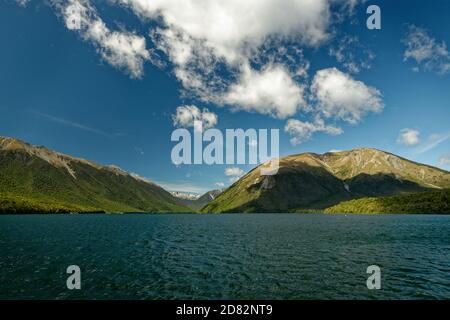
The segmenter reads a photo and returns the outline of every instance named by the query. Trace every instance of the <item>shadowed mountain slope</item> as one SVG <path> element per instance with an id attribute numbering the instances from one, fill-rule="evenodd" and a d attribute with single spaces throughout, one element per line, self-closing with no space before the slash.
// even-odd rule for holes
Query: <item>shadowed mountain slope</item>
<path id="1" fill-rule="evenodd" d="M 419 192 L 432 191 L 450 187 L 450 172 L 410 161 L 390 153 L 368 148 L 362 148 L 348 151 L 319 154 L 310 153 L 288 156 L 280 159 L 280 167 L 278 173 L 272 176 L 261 176 L 260 171 L 261 167 L 268 164 L 260 166 L 251 171 L 234 184 L 218 197 L 203 208 L 202 212 L 278 212 L 297 211 L 303 209 L 323 209 L 348 200 L 369 196 L 374 197 Z"/>

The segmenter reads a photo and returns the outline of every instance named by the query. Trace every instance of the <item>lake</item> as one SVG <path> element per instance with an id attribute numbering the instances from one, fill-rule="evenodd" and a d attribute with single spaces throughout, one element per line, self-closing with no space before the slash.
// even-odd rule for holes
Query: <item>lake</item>
<path id="1" fill-rule="evenodd" d="M 331 215 L 309 214 L 163 215 L 6 215 L 0 216 L 0 299 L 280 299 L 450 299 L 450 216 L 420 215 Z M 77 264 L 81 269 L 82 290 L 67 290 L 66 285 L 66 267 Z M 381 267 L 381 290 L 369 290 L 365 284 L 369 275 L 365 272 L 370 264 Z"/>

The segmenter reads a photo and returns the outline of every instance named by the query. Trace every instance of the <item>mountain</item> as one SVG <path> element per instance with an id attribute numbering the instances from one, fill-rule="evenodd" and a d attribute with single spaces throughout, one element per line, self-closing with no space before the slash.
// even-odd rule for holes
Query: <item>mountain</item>
<path id="1" fill-rule="evenodd" d="M 0 137 L 0 213 L 59 212 L 186 212 L 191 211 L 169 193 L 157 185 L 136 175 L 130 174 L 115 166 L 102 166 L 89 161 L 55 152 L 41 146 L 36 146 L 11 138 Z"/>
<path id="2" fill-rule="evenodd" d="M 212 201 L 220 195 L 225 189 L 215 189 L 217 190 L 212 190 L 207 192 L 197 199 L 194 203 L 194 207 L 198 210 L 200 209 Z"/>
<path id="3" fill-rule="evenodd" d="M 114 166 L 102 166 L 89 161 L 55 152 L 41 146 L 34 146 L 16 139 L 0 137 L 0 213 L 63 212 L 187 212 L 200 209 L 204 212 L 286 212 L 329 208 L 326 212 L 403 212 L 401 208 L 414 212 L 422 210 L 439 213 L 448 209 L 448 191 L 442 190 L 450 187 L 450 172 L 410 161 L 390 153 L 368 148 L 321 154 L 307 153 L 280 158 L 280 169 L 275 176 L 260 176 L 260 169 L 268 164 L 257 167 L 227 189 L 210 191 L 199 197 L 173 195 L 152 182 Z"/>
<path id="4" fill-rule="evenodd" d="M 442 191 L 427 192 L 375 198 L 364 198 L 343 202 L 325 210 L 325 213 L 365 213 L 369 214 L 390 213 L 395 213 L 399 214 L 404 213 L 414 213 L 418 214 L 422 213 L 435 214 L 450 214 L 450 188 Z"/>
<path id="5" fill-rule="evenodd" d="M 278 173 L 272 176 L 260 176 L 260 170 L 265 164 L 254 169 L 239 180 L 218 197 L 203 208 L 202 212 L 283 212 L 298 211 L 304 209 L 322 209 L 330 207 L 344 201 L 366 197 L 376 197 L 418 192 L 433 191 L 450 187 L 450 173 L 444 170 L 413 162 L 390 153 L 374 149 L 362 148 L 354 150 L 321 154 L 307 153 L 289 156 L 280 159 L 280 167 Z"/>
<path id="6" fill-rule="evenodd" d="M 191 201 L 197 200 L 200 196 L 196 194 L 192 194 L 183 192 L 173 191 L 174 192 L 170 192 L 174 197 L 185 200 L 193 200 Z"/>
<path id="7" fill-rule="evenodd" d="M 192 195 L 188 195 L 177 192 L 172 194 L 179 198 L 180 198 L 181 203 L 196 211 L 199 210 L 212 201 L 226 189 L 218 189 L 216 190 L 211 190 L 200 196 L 194 197 Z"/>

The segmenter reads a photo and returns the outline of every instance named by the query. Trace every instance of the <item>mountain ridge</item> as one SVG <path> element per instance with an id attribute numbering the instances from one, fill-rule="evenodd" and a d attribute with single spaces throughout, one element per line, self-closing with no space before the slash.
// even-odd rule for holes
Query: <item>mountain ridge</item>
<path id="1" fill-rule="evenodd" d="M 359 148 L 347 151 L 328 152 L 321 154 L 309 152 L 281 157 L 278 173 L 272 176 L 261 176 L 261 169 L 269 165 L 263 164 L 251 170 L 227 189 L 209 191 L 196 199 L 180 199 L 147 179 L 126 171 L 115 165 L 101 165 L 91 161 L 57 152 L 42 146 L 36 146 L 14 138 L 0 137 L 0 213 L 55 212 L 188 212 L 197 211 L 210 213 L 229 212 L 297 212 L 303 210 L 332 208 L 346 210 L 353 206 L 361 209 L 360 203 L 375 203 L 375 198 L 442 190 L 450 188 L 450 172 L 428 165 L 415 162 L 388 152 L 371 148 Z M 422 199 L 437 199 L 441 202 L 447 198 L 429 196 Z M 382 203 L 394 203 L 390 198 Z M 368 199 L 355 203 L 354 199 Z"/>
<path id="2" fill-rule="evenodd" d="M 14 138 L 0 137 L 0 212 L 93 212 L 187 212 L 191 211 L 168 192 L 149 180 L 127 172 L 114 165 L 103 166 L 87 160 L 56 152 L 41 146 L 35 146 Z"/>
<path id="3" fill-rule="evenodd" d="M 214 189 L 216 190 L 211 190 L 195 198 L 189 198 L 177 196 L 180 198 L 182 204 L 183 204 L 192 209 L 196 211 L 199 210 L 212 201 L 226 189 Z"/>
<path id="4" fill-rule="evenodd" d="M 364 197 L 378 196 L 389 196 L 398 194 L 430 191 L 444 189 L 450 187 L 450 173 L 442 169 L 417 163 L 388 152 L 371 148 L 358 148 L 349 151 L 329 152 L 322 154 L 308 152 L 284 157 L 280 159 L 278 174 L 271 176 L 264 176 L 260 174 L 261 168 L 266 167 L 267 163 L 261 165 L 251 170 L 216 199 L 203 208 L 201 212 L 277 212 L 296 211 L 300 209 L 325 209 L 341 202 Z"/>
<path id="5" fill-rule="evenodd" d="M 149 180 L 132 173 L 130 173 L 116 165 L 112 164 L 106 165 L 101 165 L 89 160 L 78 157 L 76 157 L 52 150 L 44 146 L 39 146 L 30 144 L 19 139 L 8 137 L 0 136 L 0 150 L 4 150 L 8 151 L 15 150 L 22 150 L 28 153 L 28 154 L 36 156 L 48 162 L 53 165 L 63 167 L 76 179 L 75 173 L 68 166 L 67 161 L 72 161 L 86 164 L 91 166 L 96 169 L 106 170 L 117 174 L 129 176 L 137 180 L 143 181 L 153 185 L 157 185 Z"/>

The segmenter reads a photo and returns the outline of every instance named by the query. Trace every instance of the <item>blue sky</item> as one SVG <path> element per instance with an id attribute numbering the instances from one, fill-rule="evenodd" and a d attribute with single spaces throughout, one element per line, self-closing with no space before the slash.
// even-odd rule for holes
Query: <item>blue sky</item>
<path id="1" fill-rule="evenodd" d="M 368 3 L 353 0 L 319 1 L 307 7 L 304 0 L 288 0 L 285 6 L 271 0 L 228 1 L 224 6 L 211 6 L 199 1 L 189 7 L 192 13 L 174 0 L 153 1 L 146 7 L 133 0 L 103 1 L 65 0 L 43 1 L 0 0 L 0 37 L 2 45 L 0 52 L 0 135 L 13 137 L 103 164 L 115 164 L 126 170 L 146 177 L 172 190 L 202 192 L 229 184 L 234 177 L 225 174 L 226 165 L 172 165 L 170 156 L 173 145 L 169 137 L 175 128 L 173 117 L 181 106 L 197 106 L 199 113 L 215 114 L 217 121 L 215 128 L 280 128 L 280 153 L 284 155 L 305 152 L 323 152 L 361 147 L 372 147 L 392 152 L 412 160 L 448 169 L 450 161 L 450 49 L 446 47 L 450 42 L 450 1 L 377 1 L 381 11 L 381 30 L 368 30 L 366 24 Z M 190 126 L 186 119 L 178 119 L 177 126 Z M 74 17 L 80 20 L 80 26 L 70 26 Z M 74 14 L 69 8 L 83 8 Z M 238 166 L 246 172 L 252 166 Z"/>

